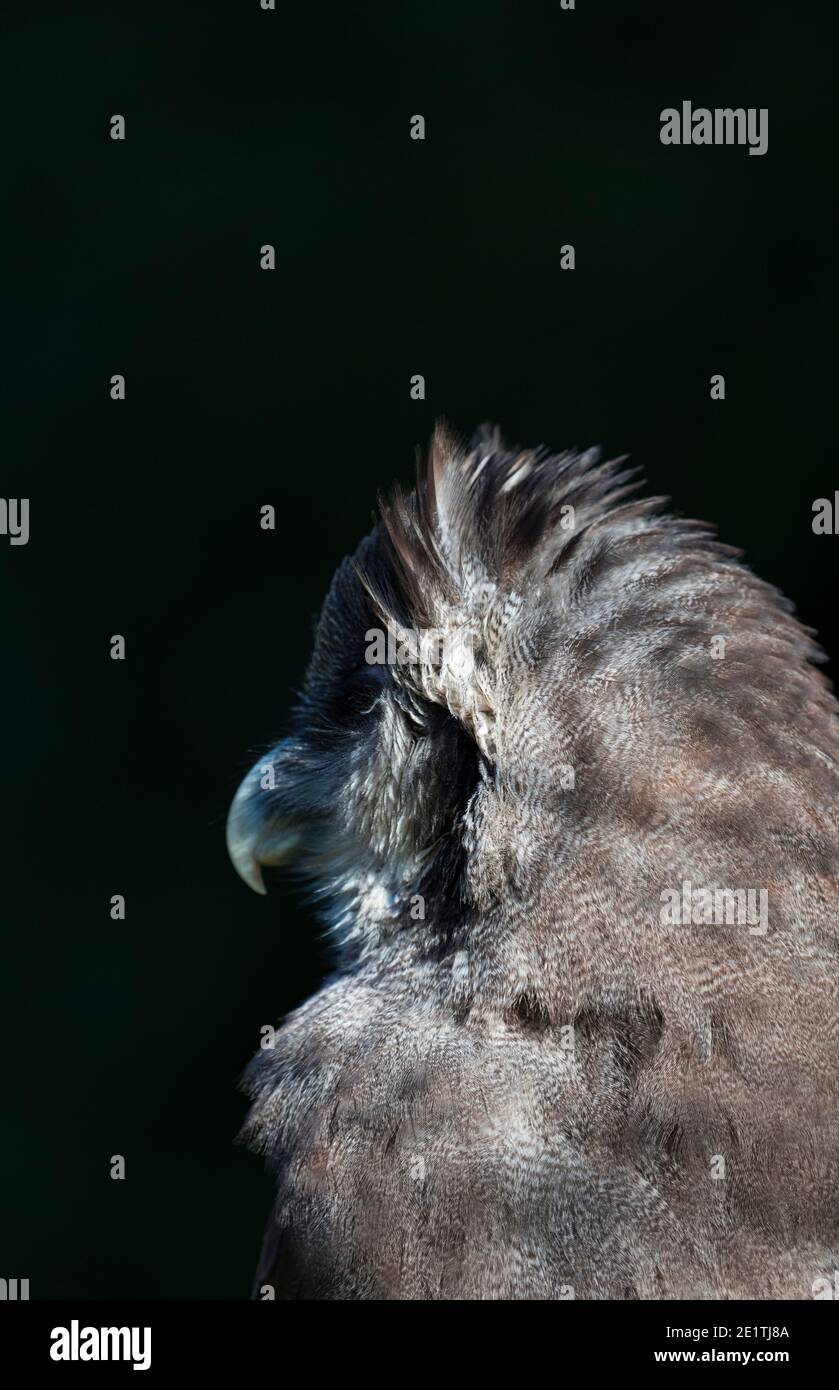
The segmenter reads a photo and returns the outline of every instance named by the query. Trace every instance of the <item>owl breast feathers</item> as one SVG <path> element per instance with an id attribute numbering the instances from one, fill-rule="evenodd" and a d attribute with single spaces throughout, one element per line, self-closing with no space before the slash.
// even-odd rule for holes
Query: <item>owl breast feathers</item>
<path id="1" fill-rule="evenodd" d="M 291 1016 L 249 1067 L 247 1141 L 267 1158 L 279 1186 L 255 1286 L 287 1299 L 805 1298 L 839 1265 L 837 850 L 837 715 L 817 649 L 779 592 L 759 580 L 704 525 L 665 514 L 663 499 L 635 500 L 632 475 L 595 455 L 508 450 L 495 430 L 483 429 L 466 448 L 438 428 L 413 493 L 382 506 L 376 528 L 338 569 L 322 611 L 310 666 L 286 736 L 246 777 L 231 807 L 227 839 L 235 867 L 260 890 L 262 865 L 294 864 L 310 885 L 335 948 L 335 975 Z"/>

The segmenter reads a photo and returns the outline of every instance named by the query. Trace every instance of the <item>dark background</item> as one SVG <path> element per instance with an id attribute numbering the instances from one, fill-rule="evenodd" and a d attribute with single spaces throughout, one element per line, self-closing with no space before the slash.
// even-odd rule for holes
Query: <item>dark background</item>
<path id="1" fill-rule="evenodd" d="M 312 620 L 336 563 L 368 527 L 376 490 L 411 477 L 414 452 L 441 413 L 463 432 L 491 418 L 516 442 L 627 451 L 679 511 L 713 520 L 762 575 L 787 591 L 829 650 L 839 651 L 835 597 L 837 539 L 812 535 L 812 502 L 839 487 L 834 436 L 835 241 L 824 195 L 837 166 L 826 11 L 811 5 L 633 5 L 577 0 L 577 9 L 489 0 L 259 8 L 259 3 L 42 6 L 20 8 L 2 54 L 5 312 L 3 495 L 32 498 L 29 546 L 0 545 L 4 670 L 3 1118 L 0 1276 L 31 1278 L 31 1297 L 246 1298 L 272 1191 L 259 1161 L 233 1142 L 246 1108 L 235 1087 L 260 1031 L 316 988 L 327 961 L 311 911 L 285 883 L 260 900 L 239 883 L 226 859 L 222 828 L 231 793 L 256 752 L 279 734 L 308 653 Z M 663 148 L 659 110 L 681 104 L 769 107 L 769 153 L 760 159 L 743 148 Z M 276 244 L 277 271 L 259 271 L 259 246 Z M 277 531 L 259 530 L 259 506 L 277 506 Z M 111 634 L 127 636 L 127 661 L 109 660 Z M 726 374 L 727 400 L 709 400 L 709 377 Z M 127 896 L 127 921 L 110 921 L 111 894 Z M 127 376 L 127 401 L 108 399 L 113 373 Z M 126 116 L 127 141 L 109 140 L 111 114 Z M 577 270 L 559 271 L 561 244 L 576 246 Z M 411 374 L 426 375 L 427 400 L 410 401 Z M 113 1153 L 126 1155 L 127 1181 L 109 1179 Z M 408 139 L 414 113 L 427 120 L 425 143 Z"/>

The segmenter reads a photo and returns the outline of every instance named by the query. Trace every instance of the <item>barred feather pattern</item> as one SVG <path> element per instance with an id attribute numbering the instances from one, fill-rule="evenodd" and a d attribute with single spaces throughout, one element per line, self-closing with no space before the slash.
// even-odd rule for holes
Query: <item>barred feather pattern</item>
<path id="1" fill-rule="evenodd" d="M 292 1013 L 246 1074 L 252 1105 L 244 1136 L 276 1174 L 277 1196 L 255 1282 L 285 1299 L 806 1298 L 839 1267 L 837 710 L 811 633 L 796 621 L 789 603 L 703 525 L 668 514 L 665 499 L 637 500 L 635 476 L 596 455 L 511 449 L 487 426 L 466 446 L 439 426 L 411 494 L 382 503 L 375 529 L 339 570 L 325 605 L 302 698 L 275 756 L 278 789 L 272 812 L 305 827 L 300 866 L 336 947 L 335 971 L 320 993 Z M 762 934 L 741 922 L 664 922 L 662 893 L 688 883 L 699 889 L 766 890 L 769 928 Z M 365 634 L 378 625 L 468 635 L 469 660 L 364 669 Z"/>

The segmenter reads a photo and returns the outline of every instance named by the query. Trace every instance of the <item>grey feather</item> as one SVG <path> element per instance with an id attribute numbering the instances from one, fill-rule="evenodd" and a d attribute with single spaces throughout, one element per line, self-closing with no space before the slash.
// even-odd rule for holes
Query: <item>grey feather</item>
<path id="1" fill-rule="evenodd" d="M 837 833 L 837 715 L 815 643 L 778 592 L 758 579 L 702 524 L 668 516 L 662 500 L 631 501 L 632 475 L 594 455 L 511 450 L 488 428 L 465 448 L 438 428 L 413 494 L 383 504 L 376 528 L 337 572 L 322 613 L 308 676 L 287 736 L 270 755 L 274 788 L 249 778 L 231 813 L 230 850 L 243 872 L 296 855 L 336 946 L 335 976 L 288 1020 L 249 1068 L 247 1141 L 268 1160 L 279 1188 L 256 1285 L 273 1284 L 280 1299 L 811 1298 L 814 1282 L 839 1267 Z M 661 895 L 690 882 L 696 890 L 766 890 L 768 930 L 738 921 L 665 923 Z M 468 642 L 466 659 L 369 666 L 366 634 L 377 627 L 435 629 Z"/>

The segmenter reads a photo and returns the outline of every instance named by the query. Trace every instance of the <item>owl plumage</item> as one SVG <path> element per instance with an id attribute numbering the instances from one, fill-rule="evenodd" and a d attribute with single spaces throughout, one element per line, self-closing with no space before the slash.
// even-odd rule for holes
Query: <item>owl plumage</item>
<path id="1" fill-rule="evenodd" d="M 595 455 L 510 449 L 487 427 L 464 447 L 438 427 L 412 493 L 383 504 L 374 530 L 338 569 L 324 605 L 304 686 L 286 738 L 255 765 L 235 797 L 227 828 L 231 857 L 245 880 L 261 889 L 260 865 L 294 864 L 310 883 L 335 947 L 335 973 L 317 995 L 292 1013 L 246 1074 L 252 1106 L 244 1134 L 276 1174 L 278 1193 L 255 1283 L 286 1299 L 806 1298 L 839 1264 L 837 830 L 839 725 L 816 645 L 779 592 L 755 577 L 705 525 L 667 515 L 663 499 L 636 500 L 634 475 Z M 721 921 L 668 919 L 665 903 L 684 899 L 685 884 L 698 894 L 766 893 L 767 919 Z"/>

